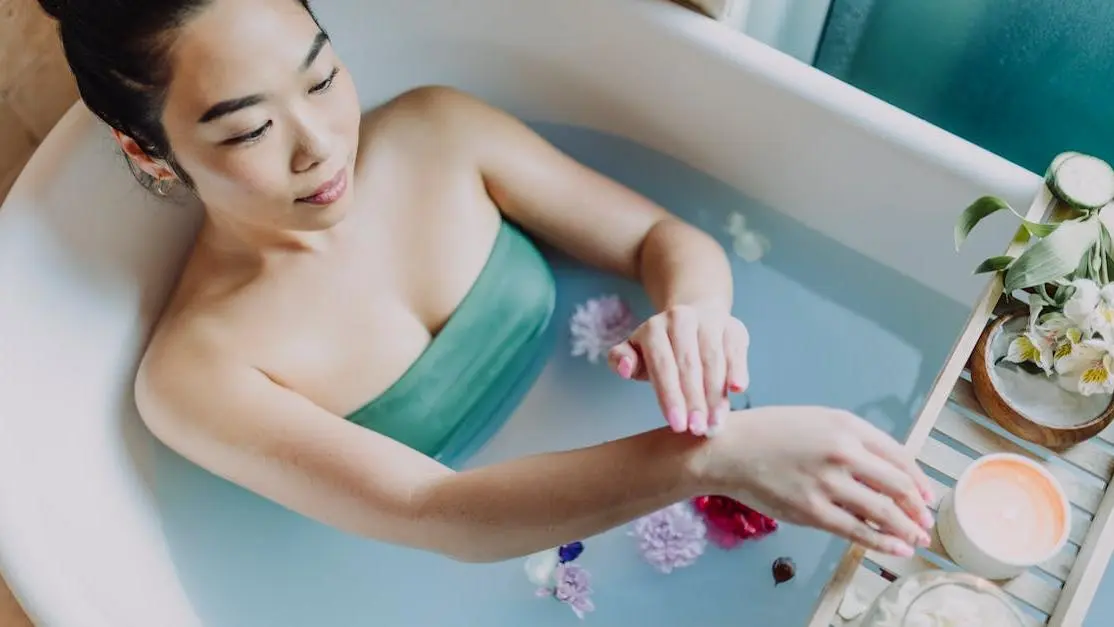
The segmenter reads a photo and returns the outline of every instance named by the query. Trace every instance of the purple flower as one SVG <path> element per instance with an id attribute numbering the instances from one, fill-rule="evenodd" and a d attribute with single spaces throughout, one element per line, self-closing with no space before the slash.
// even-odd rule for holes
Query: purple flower
<path id="1" fill-rule="evenodd" d="M 558 566 L 554 574 L 555 584 L 553 588 L 540 588 L 537 592 L 538 596 L 552 596 L 561 602 L 569 605 L 578 618 L 584 619 L 585 613 L 593 611 L 595 607 L 590 597 L 593 591 L 590 585 L 590 574 L 584 568 L 572 563 L 565 563 Z"/>
<path id="2" fill-rule="evenodd" d="M 703 554 L 707 544 L 705 523 L 694 513 L 687 503 L 677 503 L 636 520 L 630 534 L 638 539 L 639 550 L 646 561 L 659 571 L 667 574 L 678 568 L 690 566 Z"/>
<path id="3" fill-rule="evenodd" d="M 611 295 L 589 300 L 585 303 L 577 306 L 570 322 L 570 329 L 572 337 L 572 356 L 586 355 L 588 361 L 595 363 L 612 347 L 624 341 L 636 328 L 633 316 L 627 304 L 618 295 Z"/>

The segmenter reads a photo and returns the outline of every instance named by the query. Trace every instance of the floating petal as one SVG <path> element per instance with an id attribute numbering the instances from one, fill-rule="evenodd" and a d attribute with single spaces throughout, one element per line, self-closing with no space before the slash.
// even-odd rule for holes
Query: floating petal
<path id="1" fill-rule="evenodd" d="M 588 300 L 583 304 L 577 306 L 570 322 L 571 339 L 573 356 L 585 355 L 590 362 L 595 363 L 614 346 L 622 342 L 635 330 L 636 326 L 633 315 L 628 305 L 616 294 Z"/>
<path id="2" fill-rule="evenodd" d="M 557 549 L 550 549 L 533 554 L 526 559 L 524 567 L 528 578 L 534 585 L 544 587 L 548 586 L 552 584 L 554 574 L 559 566 L 559 555 Z"/>

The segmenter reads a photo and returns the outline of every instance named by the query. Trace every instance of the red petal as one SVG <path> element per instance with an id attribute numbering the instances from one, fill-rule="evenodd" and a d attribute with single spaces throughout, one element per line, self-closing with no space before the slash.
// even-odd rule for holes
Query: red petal
<path id="1" fill-rule="evenodd" d="M 764 515 L 736 500 L 725 496 L 711 495 L 698 497 L 693 500 L 694 508 L 702 514 L 709 528 L 708 538 L 723 548 L 732 548 L 747 540 L 763 538 L 778 529 L 777 521 Z"/>

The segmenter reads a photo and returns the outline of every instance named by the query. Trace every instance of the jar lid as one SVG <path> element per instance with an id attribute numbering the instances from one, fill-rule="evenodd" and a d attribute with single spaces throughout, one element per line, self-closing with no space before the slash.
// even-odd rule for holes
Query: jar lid
<path id="1" fill-rule="evenodd" d="M 952 627 L 1022 627 L 1024 623 L 1016 605 L 993 583 L 967 573 L 933 570 L 901 578 L 893 582 L 876 600 L 864 619 L 864 627 L 936 627 L 943 624 Z"/>

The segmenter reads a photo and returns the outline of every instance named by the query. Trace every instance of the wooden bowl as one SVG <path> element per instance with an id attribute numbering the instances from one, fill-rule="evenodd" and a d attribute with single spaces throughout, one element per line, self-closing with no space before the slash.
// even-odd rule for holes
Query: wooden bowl
<path id="1" fill-rule="evenodd" d="M 1096 436 L 1114 421 L 1114 394 L 1085 396 L 1062 389 L 1055 379 L 1028 373 L 1007 362 L 996 365 L 1007 350 L 1012 333 L 1024 329 L 1028 323 L 1028 311 L 1004 314 L 987 325 L 976 344 L 969 363 L 974 394 L 988 416 L 1008 431 L 1025 440 L 1053 450 L 1062 450 Z"/>

